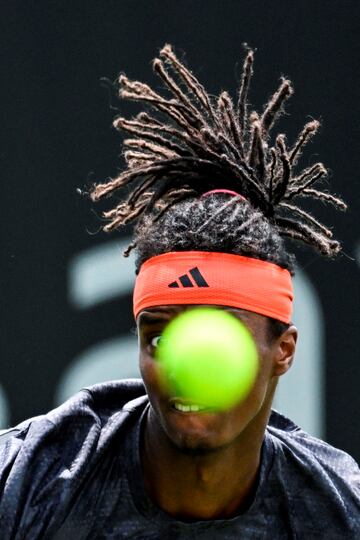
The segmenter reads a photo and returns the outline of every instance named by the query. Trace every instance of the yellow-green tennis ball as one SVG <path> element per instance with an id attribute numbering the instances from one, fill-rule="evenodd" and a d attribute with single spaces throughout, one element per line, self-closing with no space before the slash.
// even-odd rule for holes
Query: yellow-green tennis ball
<path id="1" fill-rule="evenodd" d="M 190 403 L 220 410 L 226 410 L 242 400 L 248 395 L 255 381 L 258 368 L 258 355 L 255 343 L 248 329 L 233 315 L 221 309 L 201 307 L 185 311 L 171 321 L 165 328 L 161 337 L 156 353 L 162 378 L 172 395 L 185 400 Z"/>

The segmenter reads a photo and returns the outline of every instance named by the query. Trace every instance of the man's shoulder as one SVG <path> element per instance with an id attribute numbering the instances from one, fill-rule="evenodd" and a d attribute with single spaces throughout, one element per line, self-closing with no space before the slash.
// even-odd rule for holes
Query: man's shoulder
<path id="1" fill-rule="evenodd" d="M 273 409 L 268 425 L 267 430 L 275 443 L 275 445 L 287 459 L 291 456 L 301 458 L 304 464 L 309 461 L 313 464 L 318 463 L 318 466 L 326 469 L 329 471 L 333 470 L 338 473 L 345 472 L 356 473 L 358 482 L 360 478 L 360 470 L 358 464 L 349 454 L 306 432 L 285 416 L 274 410 Z"/>
<path id="2" fill-rule="evenodd" d="M 0 431 L 0 468 L 10 461 L 24 466 L 29 459 L 41 453 L 41 457 L 47 457 L 49 464 L 53 460 L 59 460 L 64 463 L 68 460 L 73 460 L 76 454 L 90 457 L 99 453 L 110 444 L 111 440 L 119 434 L 126 432 L 126 428 L 132 425 L 141 414 L 148 401 L 142 381 L 138 379 L 127 379 L 98 384 L 84 388 L 61 405 L 45 414 L 30 418 L 12 428 Z"/>
<path id="3" fill-rule="evenodd" d="M 116 441 L 118 451 L 122 440 L 127 441 L 128 435 L 141 416 L 148 402 L 144 387 L 141 380 L 129 380 L 113 381 L 85 388 L 61 405 L 47 414 L 28 419 L 14 428 L 0 432 L 0 486 L 4 486 L 0 494 L 0 503 L 2 510 L 0 517 L 0 530 L 14 531 L 28 530 L 28 514 L 23 511 L 29 503 L 39 508 L 44 515 L 54 527 L 76 493 L 79 485 L 95 467 L 112 454 L 112 443 Z M 43 493 L 50 493 L 47 498 Z"/>
<path id="4" fill-rule="evenodd" d="M 30 428 L 34 431 L 52 431 L 63 428 L 74 422 L 78 428 L 94 423 L 103 428 L 116 416 L 125 417 L 140 408 L 147 400 L 144 386 L 141 379 L 125 379 L 96 384 L 82 389 L 59 406 L 45 414 L 29 418 L 12 428 L 0 430 L 0 447 L 14 437 L 21 439 L 28 433 Z"/>
<path id="5" fill-rule="evenodd" d="M 281 488 L 287 499 L 289 511 L 302 517 L 302 522 L 306 523 L 308 527 L 318 527 L 325 522 L 333 524 L 333 538 L 360 538 L 359 522 L 360 508 L 360 470 L 354 459 L 347 453 L 307 433 L 283 415 L 273 411 L 267 429 L 267 433 L 273 443 L 274 449 L 273 472 L 272 477 L 275 484 L 281 483 Z"/>

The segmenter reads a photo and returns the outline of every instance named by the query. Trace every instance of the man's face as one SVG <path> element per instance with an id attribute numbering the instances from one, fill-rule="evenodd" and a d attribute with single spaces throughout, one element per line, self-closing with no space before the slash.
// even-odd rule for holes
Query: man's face
<path id="1" fill-rule="evenodd" d="M 175 409 L 171 401 L 173 397 L 160 383 L 158 365 L 154 356 L 158 339 L 164 328 L 172 319 L 183 311 L 197 306 L 163 306 L 154 308 L 149 308 L 141 312 L 137 320 L 139 340 L 141 374 L 157 421 L 173 444 L 184 451 L 206 451 L 215 450 L 230 444 L 243 433 L 246 428 L 256 417 L 265 405 L 271 400 L 276 383 L 277 371 L 277 362 L 280 352 L 278 339 L 271 339 L 269 335 L 269 323 L 266 317 L 244 310 L 233 308 L 223 308 L 237 317 L 248 329 L 251 333 L 257 346 L 259 358 L 259 368 L 256 380 L 247 398 L 229 410 L 220 412 L 183 412 Z"/>

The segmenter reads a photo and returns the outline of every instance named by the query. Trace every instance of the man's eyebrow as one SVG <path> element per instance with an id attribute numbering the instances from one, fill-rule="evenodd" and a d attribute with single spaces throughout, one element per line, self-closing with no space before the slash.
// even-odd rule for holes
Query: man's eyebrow
<path id="1" fill-rule="evenodd" d="M 161 316 L 157 314 L 143 313 L 142 313 L 139 318 L 139 323 L 149 325 L 153 324 L 166 323 L 169 319 L 165 316 Z"/>

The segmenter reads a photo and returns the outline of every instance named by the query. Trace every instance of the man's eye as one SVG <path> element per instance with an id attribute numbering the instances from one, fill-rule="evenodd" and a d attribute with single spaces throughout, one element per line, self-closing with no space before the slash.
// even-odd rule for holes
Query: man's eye
<path id="1" fill-rule="evenodd" d="M 151 346 L 155 348 L 158 347 L 159 344 L 162 336 L 160 335 L 156 336 L 153 336 L 155 337 L 151 338 L 150 342 Z"/>

